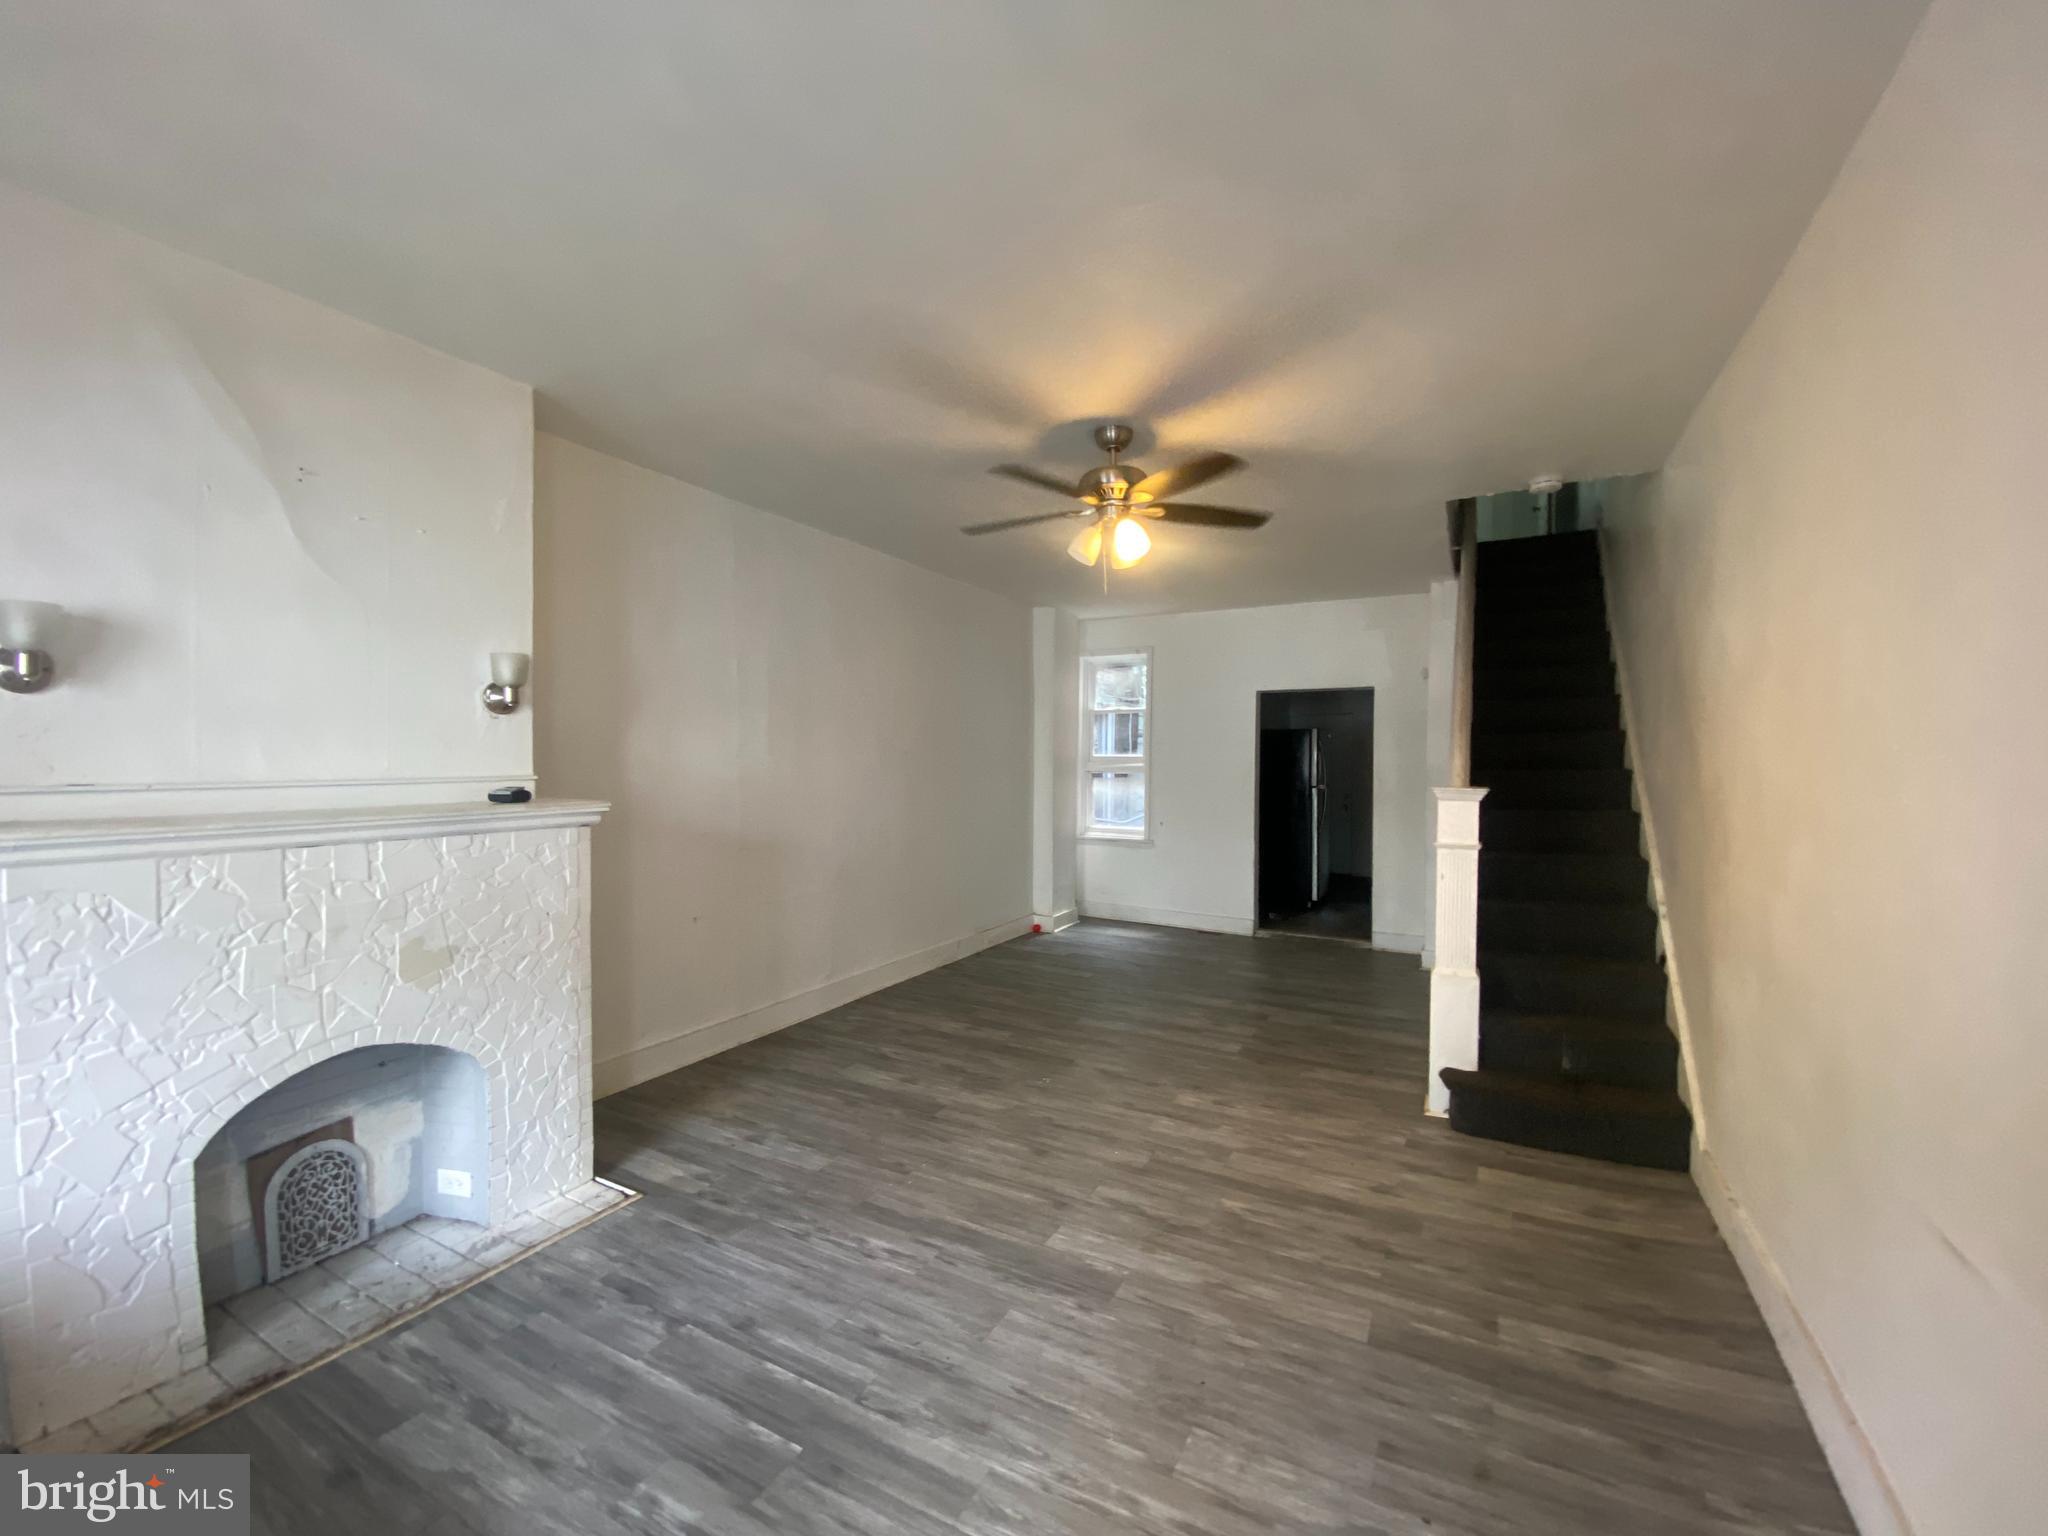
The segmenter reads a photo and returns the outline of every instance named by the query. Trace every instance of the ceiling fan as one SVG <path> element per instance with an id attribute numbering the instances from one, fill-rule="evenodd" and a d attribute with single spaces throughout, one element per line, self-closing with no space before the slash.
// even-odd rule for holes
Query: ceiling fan
<path id="1" fill-rule="evenodd" d="M 1018 464 L 997 464 L 990 472 L 1077 500 L 1081 505 L 1061 511 L 969 525 L 961 531 L 973 537 L 1064 518 L 1086 519 L 1087 524 L 1068 546 L 1067 554 L 1087 567 L 1102 564 L 1106 589 L 1109 568 L 1128 569 L 1146 556 L 1152 544 L 1143 519 L 1215 528 L 1257 529 L 1270 520 L 1269 513 L 1174 500 L 1180 495 L 1245 466 L 1242 458 L 1219 452 L 1200 455 L 1176 468 L 1150 474 L 1119 459 L 1132 440 L 1133 428 L 1124 424 L 1105 424 L 1094 429 L 1094 441 L 1109 455 L 1109 462 L 1068 483 L 1049 473 Z"/>

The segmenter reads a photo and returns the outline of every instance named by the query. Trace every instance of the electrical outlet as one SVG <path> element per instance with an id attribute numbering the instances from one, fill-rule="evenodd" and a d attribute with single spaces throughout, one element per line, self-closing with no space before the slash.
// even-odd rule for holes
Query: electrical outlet
<path id="1" fill-rule="evenodd" d="M 472 1196 L 472 1177 L 468 1171 L 444 1168 L 437 1170 L 437 1191 L 443 1195 L 465 1198 Z"/>

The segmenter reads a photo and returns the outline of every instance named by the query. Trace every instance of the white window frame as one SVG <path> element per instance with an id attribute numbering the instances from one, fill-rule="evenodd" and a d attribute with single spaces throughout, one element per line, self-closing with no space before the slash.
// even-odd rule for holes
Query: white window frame
<path id="1" fill-rule="evenodd" d="M 1153 739 L 1152 717 L 1156 676 L 1151 649 L 1085 655 L 1080 658 L 1078 703 L 1080 707 L 1077 798 L 1078 836 L 1081 841 L 1129 846 L 1150 846 L 1154 783 L 1151 762 Z M 1119 756 L 1094 755 L 1094 687 L 1097 668 L 1128 664 L 1141 661 L 1145 667 L 1146 685 L 1142 732 L 1144 748 L 1140 754 Z M 1103 772 L 1136 773 L 1144 787 L 1144 820 L 1139 827 L 1122 831 L 1092 825 L 1092 776 Z"/>

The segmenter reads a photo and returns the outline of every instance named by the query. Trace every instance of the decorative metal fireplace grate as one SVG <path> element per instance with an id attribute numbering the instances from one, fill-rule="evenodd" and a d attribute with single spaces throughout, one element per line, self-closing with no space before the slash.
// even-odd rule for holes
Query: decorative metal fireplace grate
<path id="1" fill-rule="evenodd" d="M 272 1283 L 368 1239 L 370 1225 L 366 1158 L 361 1148 L 347 1140 L 331 1139 L 313 1142 L 292 1153 L 275 1171 L 264 1189 L 265 1278 Z"/>

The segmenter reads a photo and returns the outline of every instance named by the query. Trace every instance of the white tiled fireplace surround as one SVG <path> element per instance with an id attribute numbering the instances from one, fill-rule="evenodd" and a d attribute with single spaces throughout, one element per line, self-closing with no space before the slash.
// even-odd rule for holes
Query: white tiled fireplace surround
<path id="1" fill-rule="evenodd" d="M 114 1449 L 228 1397 L 256 1377 L 519 1253 L 619 1199 L 592 1175 L 589 834 L 603 803 L 538 800 L 522 806 L 445 806 L 0 826 L 0 932 L 4 932 L 7 1016 L 0 1096 L 0 1357 L 9 1416 L 0 1437 L 29 1449 Z M 469 1054 L 484 1070 L 489 1122 L 485 1225 L 429 1217 L 274 1287 L 251 1292 L 216 1320 L 216 1348 L 235 1349 L 246 1317 L 260 1337 L 240 1360 L 210 1359 L 195 1220 L 194 1159 L 237 1110 L 304 1069 L 357 1047 L 429 1043 Z M 362 1304 L 321 1320 L 318 1299 L 338 1289 Z M 291 1327 L 281 1308 L 318 1323 Z"/>

